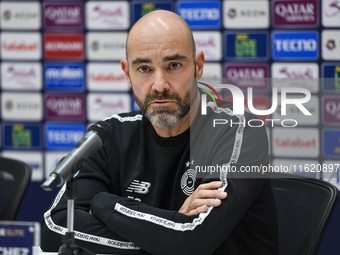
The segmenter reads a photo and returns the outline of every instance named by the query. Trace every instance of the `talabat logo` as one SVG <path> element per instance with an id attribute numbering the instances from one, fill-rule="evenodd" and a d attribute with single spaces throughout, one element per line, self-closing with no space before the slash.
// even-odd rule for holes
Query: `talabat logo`
<path id="1" fill-rule="evenodd" d="M 271 72 L 272 80 L 272 86 L 280 88 L 285 87 L 299 87 L 304 88 L 308 90 L 312 93 L 317 93 L 319 90 L 319 68 L 318 64 L 314 63 L 276 63 L 278 62 L 272 64 Z"/>
<path id="2" fill-rule="evenodd" d="M 87 89 L 91 91 L 129 91 L 130 89 L 128 82 L 124 73 L 121 68 L 119 63 L 88 63 L 87 66 Z"/>
<path id="3" fill-rule="evenodd" d="M 130 28 L 130 6 L 129 2 L 125 1 L 108 2 L 100 1 L 90 1 L 86 3 L 86 25 L 87 29 L 100 29 L 109 30 L 113 29 L 118 30 L 124 30 Z"/>
<path id="4" fill-rule="evenodd" d="M 242 29 L 247 28 L 245 29 L 258 28 L 268 28 L 269 24 L 269 1 L 224 1 L 223 10 L 224 15 L 223 16 L 223 22 L 225 28 L 236 29 Z"/>
<path id="5" fill-rule="evenodd" d="M 211 97 L 215 106 L 210 104 L 210 107 L 223 107 L 220 97 L 215 89 L 221 88 L 229 90 L 231 94 L 233 103 L 233 110 L 231 111 L 233 115 L 243 115 L 245 111 L 245 97 L 242 90 L 234 85 L 226 84 L 220 84 L 212 86 L 204 83 L 198 82 L 200 89 L 207 93 L 201 95 L 201 114 L 206 116 L 208 105 L 207 94 Z M 287 116 L 287 107 L 292 104 L 296 106 L 304 115 L 308 116 L 312 115 L 303 104 L 307 103 L 311 98 L 311 94 L 308 90 L 301 88 L 291 88 L 281 88 L 281 116 Z M 278 88 L 272 88 L 272 104 L 270 109 L 256 109 L 254 103 L 253 88 L 249 87 L 247 90 L 247 100 L 246 100 L 249 112 L 257 116 L 265 116 L 274 113 L 278 107 Z M 298 124 L 298 120 L 294 119 L 266 119 L 264 120 L 249 120 L 247 124 L 251 127 L 260 127 L 264 125 L 266 121 L 271 123 L 272 127 L 279 121 L 283 127 L 296 127 Z M 231 126 L 239 123 L 232 123 L 232 121 L 228 124 L 228 120 L 214 119 L 213 122 L 213 126 L 229 124 Z M 218 106 L 214 97 L 208 90 L 209 89 L 212 91 L 220 101 L 220 106 Z M 289 94 L 291 93 L 298 94 L 302 94 L 304 97 L 299 96 L 299 98 L 292 98 Z M 256 124 L 252 122 L 261 122 Z"/>
<path id="6" fill-rule="evenodd" d="M 44 51 L 45 59 L 51 59 L 56 60 L 60 59 L 77 60 L 82 60 L 84 57 L 84 41 L 83 34 L 81 33 L 64 34 L 58 33 L 48 33 L 44 35 L 44 45 L 45 43 Z"/>
<path id="7" fill-rule="evenodd" d="M 222 56 L 221 51 L 222 53 L 222 42 L 221 33 L 217 31 L 211 32 L 206 32 L 194 31 L 193 34 L 197 51 L 201 50 L 204 52 L 206 60 L 211 61 L 215 60 L 216 61 L 221 60 Z"/>
<path id="8" fill-rule="evenodd" d="M 292 28 L 299 27 L 318 27 L 318 0 L 297 0 L 291 1 L 275 0 L 273 6 L 273 22 L 275 27 L 288 27 Z"/>
<path id="9" fill-rule="evenodd" d="M 125 47 L 127 35 L 127 32 L 109 32 L 105 33 L 97 32 L 89 32 L 86 36 L 87 50 L 86 48 L 87 56 L 88 60 L 119 60 L 125 57 Z"/>
<path id="10" fill-rule="evenodd" d="M 44 18 L 44 28 L 59 28 L 66 29 L 81 28 L 83 27 L 84 11 L 83 3 L 77 2 L 70 3 L 68 2 L 51 3 L 45 2 L 43 6 Z"/>
<path id="11" fill-rule="evenodd" d="M 0 53 L 2 59 L 17 60 L 40 60 L 41 58 L 42 47 L 41 46 L 41 34 L 36 32 L 2 32 L 1 35 L 1 49 Z"/>
<path id="12" fill-rule="evenodd" d="M 328 27 L 337 27 L 339 26 L 340 18 L 340 0 L 323 0 L 322 2 L 321 0 L 322 6 L 322 22 L 323 26 Z"/>
<path id="13" fill-rule="evenodd" d="M 27 2 L 29 3 L 21 2 L 0 2 L 0 8 L 2 13 L 2 17 L 1 28 L 3 29 L 26 30 L 36 30 L 41 28 L 41 21 L 40 2 Z"/>
<path id="14" fill-rule="evenodd" d="M 7 62 L 3 62 L 1 65 L 1 85 L 3 89 L 20 90 L 40 90 L 42 87 L 42 69 L 40 63 L 29 63 Z"/>
<path id="15" fill-rule="evenodd" d="M 133 23 L 137 22 L 141 17 L 155 10 L 164 10 L 173 11 L 173 3 L 164 1 L 165 2 L 154 2 L 148 1 L 146 2 L 133 2 L 131 3 L 132 7 L 133 17 Z"/>
<path id="16" fill-rule="evenodd" d="M 45 88 L 51 90 L 64 90 L 83 91 L 85 88 L 85 69 L 83 63 L 54 62 L 56 63 L 45 63 L 44 68 L 44 74 Z"/>
<path id="17" fill-rule="evenodd" d="M 225 69 L 224 75 L 227 79 L 227 83 L 234 85 L 244 90 L 245 90 L 249 87 L 253 87 L 254 91 L 266 91 L 268 88 L 268 64 L 248 64 L 226 63 L 224 71 Z"/>
<path id="18" fill-rule="evenodd" d="M 19 123 L 4 123 L 2 129 L 3 139 L 3 149 L 39 149 L 42 147 L 41 128 L 41 124 Z"/>
<path id="19" fill-rule="evenodd" d="M 322 58 L 326 60 L 339 60 L 340 54 L 340 30 L 323 30 L 322 33 Z M 340 25 L 340 20 L 339 23 Z"/>
<path id="20" fill-rule="evenodd" d="M 319 134 L 319 130 L 316 128 L 305 128 L 287 129 L 279 127 L 273 128 L 272 135 L 273 138 L 272 143 L 273 155 L 279 157 L 290 157 L 297 158 L 301 157 L 306 158 L 314 158 L 318 157 L 320 153 L 319 148 L 320 141 Z"/>
<path id="21" fill-rule="evenodd" d="M 85 110 L 86 112 L 85 103 L 85 96 L 82 94 L 65 94 L 45 93 L 45 115 L 46 119 L 51 120 L 58 120 L 65 121 L 70 120 L 77 121 L 81 121 L 85 120 Z"/>
<path id="22" fill-rule="evenodd" d="M 84 136 L 86 128 L 84 124 L 54 123 L 45 123 L 45 148 L 53 150 L 69 150 L 76 146 L 83 136 Z"/>
<path id="23" fill-rule="evenodd" d="M 323 108 L 323 123 L 327 125 L 327 124 L 332 125 L 340 125 L 340 96 L 324 96 L 322 100 Z"/>
<path id="24" fill-rule="evenodd" d="M 317 31 L 274 31 L 272 34 L 272 55 L 274 59 L 281 60 L 314 60 L 318 59 L 319 53 L 318 44 L 319 46 L 319 37 Z"/>
<path id="25" fill-rule="evenodd" d="M 325 79 L 322 79 L 323 83 L 323 90 L 329 92 L 340 92 L 340 62 L 336 62 L 334 63 L 323 63 L 322 66 L 322 77 Z"/>
<path id="26" fill-rule="evenodd" d="M 225 51 L 225 58 L 233 60 L 266 60 L 268 57 L 268 33 L 252 32 L 246 33 L 240 32 L 226 32 L 224 36 L 225 36 L 225 43 L 224 44 L 225 48 L 224 53 Z"/>
<path id="27" fill-rule="evenodd" d="M 198 28 L 202 29 L 211 28 L 221 28 L 221 16 L 220 11 L 221 7 L 219 1 L 195 1 L 197 2 L 189 1 L 177 1 L 177 12 L 183 19 L 187 21 L 187 22 L 191 28 Z"/>

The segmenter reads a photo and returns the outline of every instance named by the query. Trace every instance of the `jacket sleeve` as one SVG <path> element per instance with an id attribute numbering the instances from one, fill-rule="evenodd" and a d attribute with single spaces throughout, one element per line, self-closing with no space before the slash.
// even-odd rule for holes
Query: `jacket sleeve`
<path id="1" fill-rule="evenodd" d="M 107 165 L 105 163 L 107 156 L 104 150 L 99 150 L 80 172 L 75 178 L 77 181 L 77 198 L 75 201 L 74 224 L 74 230 L 76 243 L 82 247 L 97 253 L 126 254 L 142 254 L 145 252 L 130 241 L 120 236 L 107 228 L 105 224 L 93 215 L 89 213 L 91 200 L 96 195 L 101 192 L 106 192 L 113 193 L 112 185 L 107 175 Z M 57 195 L 48 211 L 44 215 L 41 227 L 41 247 L 43 251 L 58 251 L 61 244 L 61 236 L 67 232 L 67 201 L 64 196 L 66 186 L 64 185 Z"/>

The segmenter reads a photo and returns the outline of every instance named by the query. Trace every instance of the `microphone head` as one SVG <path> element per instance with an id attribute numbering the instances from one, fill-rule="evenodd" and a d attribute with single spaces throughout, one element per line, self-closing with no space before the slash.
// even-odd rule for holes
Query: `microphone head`
<path id="1" fill-rule="evenodd" d="M 93 131 L 97 133 L 100 138 L 102 142 L 102 146 L 105 146 L 108 141 L 111 137 L 112 133 L 112 128 L 110 124 L 108 122 L 104 121 L 99 121 L 95 123 L 88 128 L 87 131 Z"/>

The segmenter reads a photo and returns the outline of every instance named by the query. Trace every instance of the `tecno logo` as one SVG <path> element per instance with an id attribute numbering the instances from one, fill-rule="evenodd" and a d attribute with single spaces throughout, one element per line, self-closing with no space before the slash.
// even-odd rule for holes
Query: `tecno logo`
<path id="1" fill-rule="evenodd" d="M 275 40 L 274 44 L 275 42 L 276 49 L 279 53 L 280 51 L 291 52 L 295 52 L 310 51 L 308 52 L 316 51 L 317 49 L 317 44 L 316 40 L 312 39 L 307 39 L 309 40 L 303 39 L 294 39 L 290 40 L 290 39 L 281 40 L 277 39 L 279 40 Z"/>
<path id="2" fill-rule="evenodd" d="M 186 9 L 181 9 L 180 12 L 180 16 L 184 19 L 191 21 L 196 20 L 196 21 L 209 20 L 216 20 L 220 19 L 220 13 L 219 9 L 215 8 L 190 8 Z"/>

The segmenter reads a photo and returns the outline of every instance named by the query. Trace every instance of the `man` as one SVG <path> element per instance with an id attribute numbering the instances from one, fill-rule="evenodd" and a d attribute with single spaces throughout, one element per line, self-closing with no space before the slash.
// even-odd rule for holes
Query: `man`
<path id="1" fill-rule="evenodd" d="M 109 143 L 90 158 L 77 177 L 78 183 L 78 196 L 75 207 L 75 239 L 83 247 L 98 253 L 137 254 L 149 253 L 154 254 L 203 254 L 277 254 L 277 237 L 276 212 L 269 180 L 259 179 L 231 178 L 223 171 L 217 174 L 208 175 L 193 170 L 197 166 L 236 166 L 268 164 L 268 151 L 266 134 L 263 128 L 252 129 L 241 124 L 251 115 L 232 115 L 231 104 L 218 108 L 208 101 L 207 116 L 200 115 L 200 93 L 192 79 L 200 79 L 203 73 L 204 55 L 202 51 L 196 52 L 191 30 L 185 21 L 175 13 L 164 11 L 154 11 L 141 18 L 131 29 L 127 41 L 127 59 L 122 59 L 121 64 L 142 113 L 132 113 L 115 115 L 105 120 L 112 125 L 113 135 Z M 56 251 L 60 245 L 60 235 L 66 231 L 66 201 L 63 197 L 64 187 L 57 196 L 50 209 L 45 213 L 42 225 L 42 249 L 46 251 Z M 231 127 L 225 125 L 213 129 L 211 120 L 215 119 L 228 119 L 239 123 Z"/>

